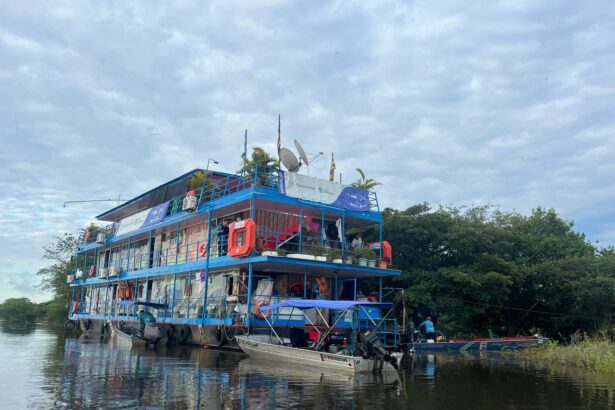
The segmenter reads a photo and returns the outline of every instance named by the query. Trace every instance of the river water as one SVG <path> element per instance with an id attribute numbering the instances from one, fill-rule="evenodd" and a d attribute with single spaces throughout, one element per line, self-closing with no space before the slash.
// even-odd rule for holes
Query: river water
<path id="1" fill-rule="evenodd" d="M 32 408 L 48 409 L 55 408 L 149 408 L 153 409 L 234 408 L 331 408 L 496 409 L 564 409 L 615 408 L 615 377 L 581 372 L 565 369 L 549 369 L 498 355 L 455 356 L 451 355 L 423 355 L 405 358 L 399 375 L 378 376 L 352 376 L 306 368 L 255 361 L 240 354 L 190 347 L 169 347 L 158 351 L 144 350 L 130 351 L 105 341 L 65 336 L 63 332 L 40 326 L 23 329 L 0 323 L 0 407 L 9 409 Z"/>

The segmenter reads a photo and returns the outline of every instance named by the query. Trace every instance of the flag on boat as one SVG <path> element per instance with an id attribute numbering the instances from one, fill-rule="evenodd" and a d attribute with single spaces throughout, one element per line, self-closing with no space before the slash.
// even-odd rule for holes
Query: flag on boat
<path id="1" fill-rule="evenodd" d="M 334 181 L 335 177 L 335 171 L 336 167 L 334 158 L 334 154 L 332 152 L 331 160 L 329 177 L 329 181 Z"/>

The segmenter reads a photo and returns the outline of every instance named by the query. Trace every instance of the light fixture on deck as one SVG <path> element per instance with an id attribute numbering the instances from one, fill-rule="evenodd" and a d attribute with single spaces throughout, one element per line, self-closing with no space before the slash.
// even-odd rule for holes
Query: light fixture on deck
<path id="1" fill-rule="evenodd" d="M 220 163 L 216 160 L 211 158 L 208 158 L 207 167 L 206 166 L 206 171 L 210 169 L 209 168 L 210 162 L 212 162 L 217 165 L 218 164 Z"/>

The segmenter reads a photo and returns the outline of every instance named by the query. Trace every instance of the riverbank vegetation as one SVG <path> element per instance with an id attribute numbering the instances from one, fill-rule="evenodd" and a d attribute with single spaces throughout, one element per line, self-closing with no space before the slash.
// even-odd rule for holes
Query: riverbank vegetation
<path id="1" fill-rule="evenodd" d="M 45 306 L 45 319 L 53 323 L 62 323 L 68 318 L 68 304 L 69 286 L 66 281 L 67 275 L 71 274 L 74 269 L 74 262 L 71 257 L 74 249 L 80 244 L 78 235 L 67 233 L 60 237 L 56 237 L 55 240 L 45 247 L 43 258 L 52 262 L 52 264 L 39 270 L 36 274 L 41 278 L 40 287 L 43 289 L 52 293 L 53 297 Z"/>
<path id="2" fill-rule="evenodd" d="M 553 341 L 539 347 L 522 351 L 515 353 L 521 358 L 541 362 L 547 365 L 575 367 L 593 371 L 615 373 L 615 341 L 606 337 L 595 336 L 591 338 L 584 338 L 576 341 L 574 336 L 569 344 L 565 344 Z"/>
<path id="3" fill-rule="evenodd" d="M 393 267 L 402 271 L 400 276 L 388 284 L 405 290 L 398 298 L 406 303 L 416 324 L 429 314 L 435 319 L 436 327 L 450 336 L 525 335 L 538 333 L 565 341 L 577 330 L 592 334 L 611 327 L 615 304 L 615 252 L 613 248 L 599 248 L 590 243 L 583 234 L 573 230 L 573 223 L 564 220 L 552 209 L 537 208 L 529 215 L 502 211 L 488 206 L 467 208 L 441 207 L 433 209 L 425 202 L 402 210 L 384 209 L 384 237 L 393 245 Z M 378 240 L 378 231 L 365 233 L 369 240 Z"/>

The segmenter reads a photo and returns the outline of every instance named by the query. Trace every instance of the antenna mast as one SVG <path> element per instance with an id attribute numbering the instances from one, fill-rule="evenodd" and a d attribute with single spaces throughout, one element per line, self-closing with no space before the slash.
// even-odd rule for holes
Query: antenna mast
<path id="1" fill-rule="evenodd" d="M 84 200 L 80 200 L 64 201 L 63 206 L 65 209 L 67 204 L 79 203 L 100 202 L 117 202 L 118 206 L 121 202 L 125 202 L 129 200 L 123 199 L 119 196 L 115 199 L 100 199 Z"/>

